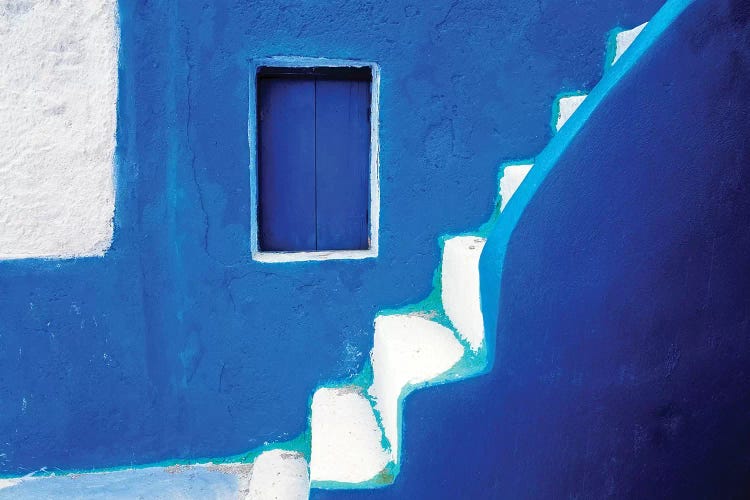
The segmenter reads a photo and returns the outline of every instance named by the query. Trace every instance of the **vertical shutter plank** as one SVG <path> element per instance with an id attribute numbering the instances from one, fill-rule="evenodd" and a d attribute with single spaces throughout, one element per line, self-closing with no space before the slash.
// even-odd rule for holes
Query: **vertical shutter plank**
<path id="1" fill-rule="evenodd" d="M 365 249 L 369 248 L 369 170 L 370 136 L 369 110 L 370 104 L 370 83 L 366 81 L 354 81 L 319 79 L 316 83 L 316 154 L 317 250 Z"/>
<path id="2" fill-rule="evenodd" d="M 259 199 L 258 232 L 260 251 L 307 251 L 316 249 L 315 209 L 315 82 L 311 79 L 260 78 L 258 82 L 259 155 L 258 181 Z"/>

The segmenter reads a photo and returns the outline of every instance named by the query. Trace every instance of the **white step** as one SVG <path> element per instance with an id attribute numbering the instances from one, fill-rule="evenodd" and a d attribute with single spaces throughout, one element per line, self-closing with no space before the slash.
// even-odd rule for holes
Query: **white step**
<path id="1" fill-rule="evenodd" d="M 246 498 L 250 500 L 306 500 L 309 496 L 310 483 L 307 462 L 301 453 L 284 450 L 270 450 L 262 453 L 254 461 L 250 477 L 248 494 Z"/>
<path id="2" fill-rule="evenodd" d="M 322 388 L 317 390 L 313 397 L 311 413 L 311 424 L 312 444 L 310 466 L 310 478 L 312 482 L 360 483 L 374 479 L 386 468 L 390 461 L 390 454 L 383 446 L 383 434 L 377 422 L 372 406 L 363 394 L 363 389 L 357 385 L 340 388 Z"/>
<path id="3" fill-rule="evenodd" d="M 572 95 L 568 96 L 560 97 L 555 107 L 558 111 L 556 119 L 556 129 L 558 132 L 583 102 L 588 95 Z"/>
<path id="4" fill-rule="evenodd" d="M 417 314 L 378 316 L 375 321 L 374 346 L 371 355 L 373 370 L 373 383 L 367 392 L 376 400 L 376 408 L 381 417 L 382 424 L 391 447 L 391 460 L 398 463 L 399 451 L 400 417 L 400 399 L 406 387 L 427 382 L 450 369 L 462 356 L 465 351 L 450 329 Z"/>
<path id="5" fill-rule="evenodd" d="M 481 346 L 484 340 L 484 322 L 481 310 L 479 282 L 479 259 L 485 242 L 484 238 L 473 236 L 461 236 L 447 239 L 444 246 L 441 271 L 442 293 L 442 301 L 445 312 L 461 337 L 468 342 L 472 350 L 476 352 Z"/>
<path id="6" fill-rule="evenodd" d="M 43 499 L 48 500 L 64 499 L 111 500 L 141 498 L 170 500 L 174 499 L 247 498 L 252 465 L 248 464 L 201 464 L 186 466 L 178 465 L 166 467 L 154 467 L 90 473 L 28 477 L 0 482 L 0 499 L 25 500 Z"/>
<path id="7" fill-rule="evenodd" d="M 616 34 L 615 47 L 615 51 L 613 59 L 609 65 L 614 65 L 617 61 L 626 51 L 630 47 L 637 37 L 648 24 L 644 23 L 632 29 L 622 31 Z"/>
<path id="8" fill-rule="evenodd" d="M 517 164 L 505 166 L 500 183 L 501 210 L 503 210 L 526 176 L 533 166 L 533 164 Z"/>

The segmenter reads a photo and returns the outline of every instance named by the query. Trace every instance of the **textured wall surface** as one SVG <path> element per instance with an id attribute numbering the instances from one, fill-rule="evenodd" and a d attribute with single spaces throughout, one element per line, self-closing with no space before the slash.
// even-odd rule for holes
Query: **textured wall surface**
<path id="1" fill-rule="evenodd" d="M 403 444 L 406 460 L 395 486 L 380 491 L 355 493 L 315 492 L 313 498 L 744 498 L 750 490 L 750 390 L 750 196 L 748 93 L 750 86 L 750 8 L 745 1 L 701 0 L 689 7 L 599 105 L 585 125 L 550 166 L 542 156 L 510 204 L 529 197 L 513 232 L 501 222 L 488 240 L 482 262 L 482 279 L 492 280 L 502 264 L 500 295 L 485 295 L 485 307 L 498 306 L 497 355 L 491 376 L 421 392 L 407 400 Z M 488 257 L 507 243 L 502 263 Z"/>
<path id="2" fill-rule="evenodd" d="M 67 1 L 37 0 L 6 0 L 0 6 L 0 259 L 14 258 L 101 255 L 111 244 L 114 206 L 114 160 L 117 88 L 117 12 L 115 0 Z"/>
<path id="3" fill-rule="evenodd" d="M 428 295 L 439 256 L 437 236 L 480 226 L 493 210 L 499 161 L 534 156 L 550 138 L 549 108 L 557 92 L 589 89 L 601 76 L 607 32 L 618 25 L 632 27 L 651 17 L 661 2 L 470 1 L 449 3 L 340 1 L 325 2 L 225 1 L 210 2 L 121 2 L 115 229 L 111 250 L 102 258 L 0 261 L 0 472 L 22 474 L 42 467 L 72 469 L 146 463 L 183 458 L 226 456 L 298 434 L 306 427 L 307 403 L 316 385 L 357 374 L 373 341 L 372 324 L 376 310 L 411 303 Z M 378 259 L 276 264 L 253 262 L 250 257 L 250 198 L 247 126 L 249 59 L 278 55 L 318 56 L 376 61 L 381 67 L 380 131 L 381 231 Z M 486 413 L 479 400 L 462 406 Z"/>

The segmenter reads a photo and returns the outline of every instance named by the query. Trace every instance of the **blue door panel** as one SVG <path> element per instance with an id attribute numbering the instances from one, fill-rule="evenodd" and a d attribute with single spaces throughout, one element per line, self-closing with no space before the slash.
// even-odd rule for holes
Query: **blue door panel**
<path id="1" fill-rule="evenodd" d="M 370 95 L 370 82 L 360 80 L 340 80 L 318 79 L 316 86 L 316 125 L 317 243 L 318 250 L 365 249 L 369 247 L 368 234 L 370 125 L 369 117 Z"/>
<path id="2" fill-rule="evenodd" d="M 309 79 L 260 78 L 258 82 L 259 122 L 259 141 L 258 176 L 259 196 L 258 233 L 260 249 L 266 251 L 300 251 L 316 249 L 315 206 L 315 80 Z"/>

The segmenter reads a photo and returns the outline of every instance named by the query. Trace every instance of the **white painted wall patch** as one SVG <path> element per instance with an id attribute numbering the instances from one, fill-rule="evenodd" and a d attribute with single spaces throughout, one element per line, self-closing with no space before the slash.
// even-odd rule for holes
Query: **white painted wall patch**
<path id="1" fill-rule="evenodd" d="M 102 255 L 110 246 L 113 231 L 114 195 L 114 158 L 116 121 L 118 32 L 115 0 L 30 0 L 0 2 L 0 151 L 0 259 L 40 257 L 59 258 Z"/>

